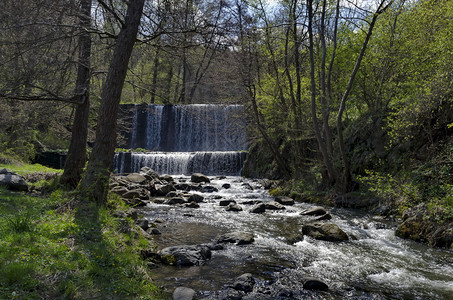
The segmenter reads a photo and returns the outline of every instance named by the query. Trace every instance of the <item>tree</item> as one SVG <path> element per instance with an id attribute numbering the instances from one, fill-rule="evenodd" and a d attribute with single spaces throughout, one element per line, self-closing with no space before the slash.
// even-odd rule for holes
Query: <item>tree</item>
<path id="1" fill-rule="evenodd" d="M 91 25 L 91 10 L 92 0 L 81 0 L 80 25 L 84 30 L 80 35 L 79 40 L 79 56 L 77 78 L 75 90 L 75 98 L 78 98 L 72 129 L 71 141 L 67 157 L 64 168 L 64 172 L 60 179 L 62 183 L 76 188 L 81 178 L 86 161 L 88 125 L 90 102 L 90 67 L 91 45 L 91 38 L 89 29 Z"/>
<path id="2" fill-rule="evenodd" d="M 5 115 L 5 125 L 0 124 L 1 131 L 5 133 L 0 135 L 0 151 L 15 152 L 22 160 L 31 160 L 35 158 L 36 152 L 47 148 L 60 149 L 68 146 L 67 140 L 69 135 L 65 127 L 68 121 L 70 103 L 80 102 L 78 92 L 74 93 L 76 61 L 77 61 L 76 40 L 82 31 L 78 23 L 81 9 L 74 2 L 60 1 L 51 1 L 30 2 L 22 1 L 4 1 L 0 19 L 0 53 L 1 57 L 0 68 L 0 95 L 3 106 L 10 106 L 1 110 L 5 112 L 10 111 L 14 112 L 10 119 Z"/>
<path id="3" fill-rule="evenodd" d="M 103 86 L 97 124 L 95 144 L 88 163 L 87 169 L 78 188 L 82 195 L 100 204 L 105 204 L 108 189 L 107 188 L 111 165 L 113 160 L 116 141 L 116 134 L 117 116 L 122 90 L 124 83 L 132 50 L 136 40 L 144 5 L 144 0 L 130 0 L 128 4 L 126 16 L 117 39 L 112 59 L 109 66 L 106 80 Z"/>
<path id="4" fill-rule="evenodd" d="M 327 76 L 326 73 L 326 67 L 327 49 L 325 32 L 326 12 L 326 0 L 322 1 L 320 28 L 321 57 L 319 82 L 321 110 L 323 128 L 322 130 L 318 120 L 317 111 L 317 89 L 316 76 L 315 47 L 313 23 L 314 23 L 313 0 L 307 0 L 308 15 L 309 21 L 308 27 L 309 37 L 310 67 L 311 97 L 311 108 L 314 131 L 327 173 L 327 181 L 329 185 L 337 184 L 337 186 L 341 192 L 347 192 L 351 187 L 352 178 L 349 158 L 345 146 L 342 120 L 348 98 L 353 86 L 356 75 L 359 69 L 373 31 L 378 16 L 382 13 L 391 5 L 393 1 L 380 0 L 375 11 L 371 16 L 371 20 L 368 24 L 367 32 L 353 68 L 348 78 L 348 82 L 342 94 L 338 109 L 336 127 L 338 133 L 337 138 L 339 151 L 341 156 L 343 176 L 340 178 L 340 172 L 335 167 L 333 161 L 333 155 L 332 138 L 329 126 L 329 113 L 332 97 L 331 77 L 332 67 L 335 61 L 337 46 L 337 30 L 339 14 L 339 2 L 336 2 L 332 53 Z M 356 15 L 357 11 L 352 13 Z M 339 90 L 343 89 L 341 86 Z"/>

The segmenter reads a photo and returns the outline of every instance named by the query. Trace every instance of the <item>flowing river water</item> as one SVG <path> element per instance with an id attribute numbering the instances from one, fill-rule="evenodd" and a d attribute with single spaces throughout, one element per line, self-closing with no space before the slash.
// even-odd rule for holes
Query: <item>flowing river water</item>
<path id="1" fill-rule="evenodd" d="M 159 266 L 154 272 L 154 280 L 170 294 L 176 287 L 183 286 L 194 289 L 197 293 L 197 299 L 229 299 L 226 291 L 233 283 L 236 277 L 245 273 L 251 273 L 257 281 L 254 291 L 242 299 L 453 299 L 453 251 L 444 249 L 437 249 L 395 237 L 394 232 L 395 224 L 363 212 L 327 207 L 333 218 L 327 222 L 336 224 L 350 236 L 350 241 L 338 243 L 317 240 L 307 237 L 300 238 L 301 226 L 314 218 L 299 214 L 314 205 L 303 203 L 297 203 L 280 211 L 267 211 L 262 214 L 253 214 L 249 212 L 251 205 L 240 204 L 257 200 L 265 202 L 274 200 L 259 182 L 238 177 L 212 177 L 210 185 L 217 188 L 219 192 L 201 193 L 205 198 L 198 209 L 152 203 L 143 209 L 146 218 L 152 221 L 159 219 L 163 221 L 158 227 L 162 234 L 154 237 L 159 249 L 170 246 L 208 243 L 220 234 L 235 231 L 245 231 L 254 233 L 255 242 L 249 245 L 226 245 L 223 250 L 213 251 L 212 258 L 202 265 L 193 267 Z M 308 276 L 317 278 L 329 285 L 329 290 L 324 292 L 303 290 L 301 279 Z M 243 211 L 231 212 L 218 205 L 221 199 L 232 199 L 242 206 Z M 188 176 L 173 176 L 177 182 L 189 182 Z M 227 182 L 232 188 L 221 188 Z"/>

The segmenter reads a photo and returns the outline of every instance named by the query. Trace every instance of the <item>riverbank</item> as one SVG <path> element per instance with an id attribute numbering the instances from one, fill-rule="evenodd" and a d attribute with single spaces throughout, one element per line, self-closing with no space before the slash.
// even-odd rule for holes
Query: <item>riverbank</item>
<path id="1" fill-rule="evenodd" d="M 433 249 L 417 243 L 403 240 L 395 236 L 395 222 L 388 218 L 354 209 L 344 209 L 329 205 L 322 208 L 286 197 L 276 197 L 275 192 L 283 193 L 283 188 L 268 180 L 253 180 L 240 177 L 210 176 L 197 175 L 192 177 L 160 175 L 145 167 L 140 173 L 115 176 L 111 182 L 108 208 L 75 201 L 71 194 L 51 186 L 51 178 L 32 186 L 26 194 L 1 190 L 2 199 L 1 214 L 7 216 L 1 221 L 3 246 L 0 257 L 2 265 L 1 298 L 49 298 L 62 297 L 80 299 L 95 296 L 117 299 L 170 299 L 175 291 L 189 292 L 201 299 L 221 299 L 238 297 L 244 299 L 293 299 L 299 297 L 314 299 L 335 299 L 343 297 L 377 297 L 383 300 L 390 296 L 439 299 L 453 292 L 451 263 L 453 258 L 451 251 Z"/>
<path id="2" fill-rule="evenodd" d="M 201 299 L 333 299 L 353 298 L 374 299 L 400 298 L 443 299 L 453 291 L 451 265 L 453 257 L 451 251 L 432 248 L 422 244 L 400 239 L 394 235 L 395 223 L 382 217 L 364 213 L 358 210 L 331 207 L 317 208 L 312 204 L 294 201 L 288 198 L 271 196 L 265 187 L 269 187 L 268 180 L 252 180 L 240 177 L 211 176 L 199 178 L 196 183 L 190 176 L 158 176 L 146 171 L 139 174 L 116 177 L 113 190 L 126 198 L 134 193 L 140 197 L 140 210 L 151 227 L 147 229 L 158 248 L 146 252 L 146 256 L 155 267 L 155 280 L 163 285 L 168 295 L 183 287 Z M 309 278 L 319 282 L 317 290 L 310 289 Z"/>
<path id="3" fill-rule="evenodd" d="M 4 186 L 0 188 L 0 269 L 0 299 L 165 299 L 160 290 L 153 282 L 151 272 L 139 254 L 141 249 L 152 247 L 152 245 L 135 226 L 130 217 L 120 218 L 116 216 L 130 209 L 115 196 L 109 197 L 108 207 L 101 207 L 75 199 L 73 194 L 62 189 L 51 179 L 46 179 L 45 174 L 56 174 L 57 170 L 23 164 L 19 167 L 9 166 L 28 178 L 36 178 L 36 182 L 31 184 L 28 193 L 7 190 Z"/>

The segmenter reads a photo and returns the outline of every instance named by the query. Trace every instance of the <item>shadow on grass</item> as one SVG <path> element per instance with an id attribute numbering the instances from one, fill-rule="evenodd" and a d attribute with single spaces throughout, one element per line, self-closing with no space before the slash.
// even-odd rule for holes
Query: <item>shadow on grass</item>
<path id="1" fill-rule="evenodd" d="M 87 278 L 86 287 L 94 293 L 91 297 L 96 298 L 101 297 L 105 292 L 115 294 L 114 277 L 115 279 L 115 267 L 120 265 L 108 242 L 103 236 L 102 229 L 103 228 L 100 217 L 100 207 L 96 204 L 85 201 L 81 201 L 75 212 L 75 223 L 77 227 L 77 233 L 74 240 L 79 247 L 80 252 L 84 253 L 87 259 L 87 264 L 86 268 L 87 274 Z"/>
<path id="2" fill-rule="evenodd" d="M 119 227 L 124 227 L 118 225 L 116 220 L 110 216 L 104 207 L 85 201 L 81 201 L 75 212 L 75 223 L 77 227 L 77 231 L 75 239 L 79 252 L 83 253 L 87 258 L 87 264 L 85 268 L 86 273 L 85 282 L 87 291 L 92 291 L 89 299 L 166 299 L 161 290 L 154 285 L 146 270 L 138 257 L 138 251 L 134 245 L 138 236 L 127 226 L 129 230 L 119 232 Z"/>

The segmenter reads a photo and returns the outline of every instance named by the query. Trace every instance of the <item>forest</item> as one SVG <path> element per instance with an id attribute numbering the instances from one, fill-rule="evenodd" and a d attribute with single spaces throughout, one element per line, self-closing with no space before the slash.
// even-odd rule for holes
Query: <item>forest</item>
<path id="1" fill-rule="evenodd" d="M 273 182 L 270 194 L 275 197 L 288 196 L 300 202 L 369 210 L 400 223 L 396 235 L 434 246 L 451 249 L 453 238 L 453 2 L 446 0 L 204 0 L 41 0 L 37 1 L 3 0 L 0 17 L 0 166 L 13 169 L 31 165 L 42 152 L 67 153 L 63 170 L 55 170 L 55 176 L 40 170 L 35 190 L 51 200 L 48 204 L 38 203 L 28 194 L 23 202 L 37 207 L 32 216 L 56 209 L 67 219 L 46 220 L 52 228 L 58 222 L 76 236 L 87 234 L 94 243 L 82 242 L 83 247 L 100 255 L 99 238 L 90 228 L 96 228 L 107 234 L 102 249 L 122 245 L 124 252 L 110 254 L 114 259 L 125 258 L 123 269 L 133 273 L 124 277 L 143 279 L 147 273 L 141 269 L 132 271 L 139 258 L 134 255 L 144 242 L 140 234 L 134 237 L 115 232 L 110 209 L 128 209 L 109 192 L 113 157 L 121 142 L 125 123 L 117 117 L 121 104 L 145 104 L 172 105 L 205 104 L 242 105 L 246 111 L 248 154 L 241 175 L 248 178 L 265 178 Z M 108 275 L 98 275 L 104 279 L 88 283 L 89 274 L 61 275 L 61 266 L 69 257 L 55 263 L 58 285 L 54 288 L 49 277 L 55 270 L 48 269 L 36 279 L 10 278 L 21 269 L 24 277 L 34 265 L 11 265 L 0 270 L 6 281 L 0 279 L 0 298 L 19 290 L 17 298 L 24 296 L 84 298 L 99 286 L 108 287 L 108 276 L 116 276 L 113 259 L 96 265 L 108 264 Z M 127 282 L 118 276 L 118 290 L 108 290 L 110 297 L 143 297 L 161 299 L 153 285 Z M 1 207 L 2 214 L 16 205 L 18 195 L 0 189 L 5 202 Z M 0 226 L 31 221 L 28 215 L 12 216 Z M 0 249 L 0 261 L 13 262 L 16 255 Z M 85 264 L 84 271 L 90 263 L 72 256 L 71 263 Z M 43 282 L 43 291 L 31 288 L 37 281 Z M 64 251 L 55 244 L 55 253 L 63 255 Z M 78 284 L 88 284 L 87 290 L 79 290 Z M 19 232 L 34 231 L 25 225 Z M 11 245 L 21 243 L 1 238 Z M 75 230 L 87 226 L 87 232 Z M 43 226 L 43 220 L 32 226 Z"/>

